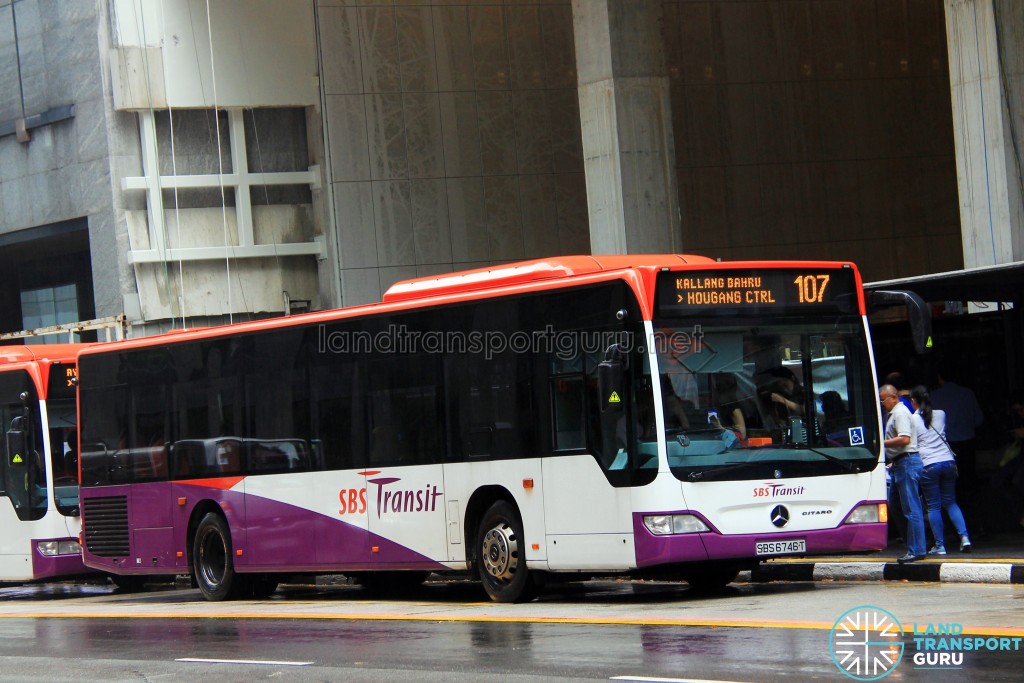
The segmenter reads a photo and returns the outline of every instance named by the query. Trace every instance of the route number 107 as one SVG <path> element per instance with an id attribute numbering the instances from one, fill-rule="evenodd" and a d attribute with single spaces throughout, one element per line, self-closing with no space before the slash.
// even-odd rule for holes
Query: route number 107
<path id="1" fill-rule="evenodd" d="M 797 286 L 797 290 L 800 303 L 822 303 L 825 293 L 830 278 L 829 274 L 810 275 L 797 276 L 793 282 Z"/>

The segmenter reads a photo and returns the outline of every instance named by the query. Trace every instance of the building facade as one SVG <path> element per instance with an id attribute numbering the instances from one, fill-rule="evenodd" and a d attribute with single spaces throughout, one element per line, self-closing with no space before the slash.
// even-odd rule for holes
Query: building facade
<path id="1" fill-rule="evenodd" d="M 558 254 L 675 251 L 724 258 L 824 258 L 856 261 L 870 281 L 1023 260 L 1024 5 L 1006 0 L 858 0 L 851 2 L 759 0 L 175 0 L 0 1 L 0 332 L 124 313 L 136 334 L 376 301 L 390 284 L 403 278 Z"/>

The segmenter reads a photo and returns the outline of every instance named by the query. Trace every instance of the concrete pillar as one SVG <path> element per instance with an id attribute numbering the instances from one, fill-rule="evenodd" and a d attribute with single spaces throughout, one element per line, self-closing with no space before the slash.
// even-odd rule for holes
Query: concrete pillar
<path id="1" fill-rule="evenodd" d="M 682 250 L 682 240 L 668 76 L 664 69 L 661 0 L 572 0 L 583 148 L 592 253 L 670 253 Z"/>
<path id="2" fill-rule="evenodd" d="M 1024 120 L 1021 116 L 1024 42 L 1024 2 L 996 0 L 945 0 L 945 11 L 964 263 L 966 268 L 1024 260 L 1024 202 L 1022 198 L 1020 145 L 1024 140 Z"/>

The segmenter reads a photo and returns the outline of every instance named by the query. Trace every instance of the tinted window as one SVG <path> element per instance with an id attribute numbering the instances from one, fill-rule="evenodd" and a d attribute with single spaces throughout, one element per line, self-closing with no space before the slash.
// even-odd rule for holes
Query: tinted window
<path id="1" fill-rule="evenodd" d="M 245 434 L 248 438 L 245 454 L 245 470 L 252 473 L 271 473 L 310 469 L 312 465 L 309 444 L 310 434 L 309 367 L 308 350 L 305 346 L 302 329 L 290 329 L 255 336 L 244 377 L 244 394 Z"/>
<path id="2" fill-rule="evenodd" d="M 532 334 L 534 323 L 523 312 L 527 305 L 523 300 L 497 300 L 485 306 L 468 307 L 447 313 L 448 329 L 458 333 L 450 340 L 451 352 L 447 357 L 448 398 L 454 453 L 459 457 L 535 457 L 543 452 L 537 437 L 540 411 L 534 391 L 534 367 L 540 351 Z M 473 334 L 481 343 L 475 345 Z"/>
<path id="3" fill-rule="evenodd" d="M 367 449 L 365 368 L 362 361 L 370 348 L 369 339 L 359 323 L 341 322 L 306 331 L 306 344 L 311 353 L 309 377 L 310 383 L 312 450 L 320 467 L 331 470 L 365 467 Z"/>

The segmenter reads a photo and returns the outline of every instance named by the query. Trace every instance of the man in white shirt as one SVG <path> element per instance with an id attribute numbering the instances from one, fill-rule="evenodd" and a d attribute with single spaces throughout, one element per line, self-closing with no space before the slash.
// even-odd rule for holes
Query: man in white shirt
<path id="1" fill-rule="evenodd" d="M 923 472 L 923 464 L 918 453 L 917 436 L 911 413 L 899 399 L 897 389 L 891 384 L 879 386 L 879 399 L 884 411 L 888 413 L 884 431 L 884 442 L 886 462 L 893 484 L 898 490 L 902 509 L 907 520 L 908 553 L 897 560 L 901 563 L 912 562 L 926 558 L 926 541 L 923 512 L 919 490 L 919 481 Z"/>

